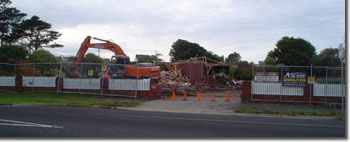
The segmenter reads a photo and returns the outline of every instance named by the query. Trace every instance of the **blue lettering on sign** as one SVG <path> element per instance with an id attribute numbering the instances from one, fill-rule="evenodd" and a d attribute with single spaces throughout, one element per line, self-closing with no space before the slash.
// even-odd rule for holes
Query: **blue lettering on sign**
<path id="1" fill-rule="evenodd" d="M 299 87 L 305 86 L 306 82 L 307 75 L 305 74 L 307 73 L 297 72 L 288 72 L 283 75 L 282 84 L 284 86 L 301 86 Z M 305 79 L 305 81 L 300 81 L 300 79 Z"/>
<path id="2" fill-rule="evenodd" d="M 287 78 L 305 78 L 306 76 L 306 74 L 304 73 L 296 72 L 292 73 L 288 72 L 282 77 Z"/>

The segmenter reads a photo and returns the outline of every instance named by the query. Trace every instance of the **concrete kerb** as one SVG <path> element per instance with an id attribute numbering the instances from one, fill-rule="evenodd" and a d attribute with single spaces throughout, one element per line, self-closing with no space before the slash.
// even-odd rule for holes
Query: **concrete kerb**
<path id="1" fill-rule="evenodd" d="M 285 115 L 267 114 L 260 114 L 242 113 L 237 113 L 233 111 L 231 112 L 233 113 L 225 113 L 215 112 L 197 111 L 179 110 L 167 110 L 163 109 L 163 110 L 158 109 L 140 108 L 133 108 L 121 107 L 117 107 L 115 108 L 120 110 L 137 111 L 145 111 L 158 112 L 177 113 L 195 114 L 214 115 L 224 115 L 239 116 L 258 117 L 274 117 L 287 118 L 306 119 L 340 119 L 339 117 L 323 116 L 305 116 L 299 115 L 295 116 Z"/>

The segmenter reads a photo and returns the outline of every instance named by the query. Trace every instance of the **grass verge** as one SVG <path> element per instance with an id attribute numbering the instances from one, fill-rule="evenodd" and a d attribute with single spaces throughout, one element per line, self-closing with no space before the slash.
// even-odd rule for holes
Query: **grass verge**
<path id="1" fill-rule="evenodd" d="M 343 117 L 344 115 L 344 113 L 340 111 L 334 110 L 279 110 L 281 111 L 268 109 L 254 108 L 246 107 L 242 107 L 240 108 L 235 110 L 235 112 L 240 113 L 247 113 L 264 114 L 282 114 L 294 116 L 298 115 L 311 116 L 326 116 Z"/>
<path id="2" fill-rule="evenodd" d="M 57 93 L 59 94 L 54 93 L 40 92 L 41 93 L 31 92 L 0 92 L 0 104 L 40 104 L 44 103 L 45 104 L 49 104 L 69 106 L 91 107 L 95 106 L 102 107 L 126 107 L 135 106 L 140 104 L 140 101 L 135 100 L 131 99 L 123 99 L 99 96 L 88 94 L 65 93 Z"/>

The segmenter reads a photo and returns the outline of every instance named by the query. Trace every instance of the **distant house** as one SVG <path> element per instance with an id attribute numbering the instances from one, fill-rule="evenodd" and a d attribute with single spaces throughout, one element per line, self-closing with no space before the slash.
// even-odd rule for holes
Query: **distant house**
<path id="1" fill-rule="evenodd" d="M 264 61 L 258 61 L 259 66 L 260 65 L 264 65 L 265 64 Z"/>

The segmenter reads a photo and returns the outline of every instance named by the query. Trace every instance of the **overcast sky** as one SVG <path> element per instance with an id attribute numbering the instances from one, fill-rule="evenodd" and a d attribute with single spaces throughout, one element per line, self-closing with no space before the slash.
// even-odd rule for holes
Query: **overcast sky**
<path id="1" fill-rule="evenodd" d="M 276 42 L 284 36 L 300 37 L 309 41 L 315 46 L 317 53 L 325 48 L 336 47 L 344 40 L 345 30 L 345 0 L 13 0 L 11 5 L 28 14 L 28 18 L 33 15 L 37 15 L 43 20 L 52 24 L 54 30 L 58 31 L 63 34 L 56 42 L 64 45 L 64 48 L 50 49 L 55 55 L 75 55 L 79 48 L 81 43 L 86 36 L 90 35 L 94 37 L 111 40 L 120 45 L 126 54 L 133 60 L 136 54 L 155 54 L 155 52 L 163 54 L 162 59 L 169 61 L 169 51 L 173 43 L 178 39 L 183 39 L 199 44 L 208 50 L 220 55 L 227 57 L 229 53 L 238 52 L 244 60 L 256 62 L 265 60 L 267 52 L 275 48 Z M 101 50 L 101 57 L 110 58 L 114 53 Z M 97 50 L 91 49 L 88 51 L 97 54 Z"/>

